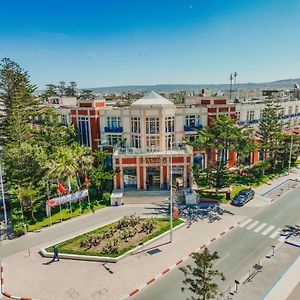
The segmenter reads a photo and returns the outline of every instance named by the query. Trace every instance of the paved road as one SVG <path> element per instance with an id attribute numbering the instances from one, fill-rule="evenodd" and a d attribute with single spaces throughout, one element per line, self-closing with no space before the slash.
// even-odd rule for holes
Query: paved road
<path id="1" fill-rule="evenodd" d="M 44 228 L 39 232 L 31 232 L 24 236 L 10 241 L 5 239 L 3 242 L 3 257 L 8 256 L 33 247 L 43 244 L 55 243 L 62 238 L 75 235 L 111 222 L 118 219 L 123 216 L 134 213 L 138 215 L 153 214 L 159 213 L 158 207 L 150 204 L 140 204 L 138 205 L 127 205 L 116 207 L 109 207 L 99 210 L 94 214 L 88 214 L 81 217 L 74 218 L 71 220 L 63 222 L 60 224 L 56 224 L 51 227 Z"/>
<path id="2" fill-rule="evenodd" d="M 267 254 L 271 252 L 271 246 L 280 243 L 280 228 L 287 224 L 296 224 L 300 222 L 299 209 L 299 199 L 300 187 L 291 191 L 279 200 L 257 214 L 241 223 L 240 227 L 218 240 L 208 248 L 212 251 L 218 251 L 220 258 L 216 263 L 216 268 L 224 272 L 226 277 L 226 281 L 220 283 L 220 288 L 223 290 L 234 283 L 234 280 L 238 280 L 243 277 L 254 264 Z M 169 300 L 184 299 L 188 294 L 184 295 L 180 290 L 183 278 L 182 272 L 176 269 L 152 285 L 132 298 L 139 299 L 156 300 L 160 299 Z M 191 263 L 190 259 L 187 263 Z"/>

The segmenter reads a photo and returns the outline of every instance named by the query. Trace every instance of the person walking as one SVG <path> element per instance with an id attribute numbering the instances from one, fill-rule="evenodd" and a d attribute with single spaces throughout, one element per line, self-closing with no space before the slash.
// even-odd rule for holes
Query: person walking
<path id="1" fill-rule="evenodd" d="M 59 252 L 58 247 L 55 245 L 53 249 L 54 253 L 53 261 L 57 260 L 58 262 L 59 260 L 58 254 Z"/>

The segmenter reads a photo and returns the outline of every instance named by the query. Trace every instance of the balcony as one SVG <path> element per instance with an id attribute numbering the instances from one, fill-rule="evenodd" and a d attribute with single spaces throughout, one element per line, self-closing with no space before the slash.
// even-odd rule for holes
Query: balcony
<path id="1" fill-rule="evenodd" d="M 184 125 L 184 131 L 190 131 L 199 130 L 203 128 L 204 127 L 200 124 L 195 124 L 197 125 Z"/>
<path id="2" fill-rule="evenodd" d="M 123 132 L 123 127 L 115 127 L 105 126 L 104 128 L 104 132 L 120 133 Z"/>

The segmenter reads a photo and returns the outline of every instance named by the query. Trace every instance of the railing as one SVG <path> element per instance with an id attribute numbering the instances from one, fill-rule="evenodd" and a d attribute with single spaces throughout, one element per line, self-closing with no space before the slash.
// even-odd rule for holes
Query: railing
<path id="1" fill-rule="evenodd" d="M 184 131 L 194 131 L 195 129 L 199 129 L 198 130 L 203 128 L 204 127 L 200 124 L 196 125 L 184 125 Z"/>
<path id="2" fill-rule="evenodd" d="M 123 132 L 123 127 L 113 127 L 105 126 L 104 129 L 105 132 Z"/>

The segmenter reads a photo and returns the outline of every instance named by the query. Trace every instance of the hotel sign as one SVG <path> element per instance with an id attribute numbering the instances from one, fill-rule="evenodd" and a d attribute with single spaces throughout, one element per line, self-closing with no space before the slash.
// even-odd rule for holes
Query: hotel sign
<path id="1" fill-rule="evenodd" d="M 167 159 L 166 158 L 154 157 L 148 158 L 150 157 L 146 158 L 146 163 L 149 164 L 159 164 L 161 161 L 162 158 L 162 163 L 167 163 Z"/>

